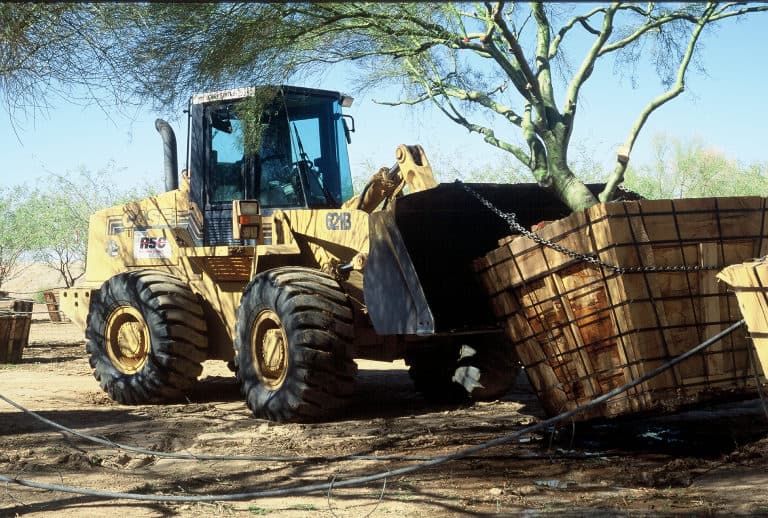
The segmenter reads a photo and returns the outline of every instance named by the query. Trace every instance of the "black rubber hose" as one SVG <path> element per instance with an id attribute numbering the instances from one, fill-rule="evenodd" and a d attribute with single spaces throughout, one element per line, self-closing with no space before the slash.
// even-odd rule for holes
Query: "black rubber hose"
<path id="1" fill-rule="evenodd" d="M 518 431 L 445 456 L 437 457 L 429 461 L 406 467 L 340 481 L 333 481 L 329 483 L 318 483 L 281 489 L 274 489 L 232 494 L 184 496 L 180 495 L 153 495 L 105 491 L 54 484 L 42 483 L 0 475 L 0 481 L 23 486 L 93 496 L 110 499 L 123 499 L 162 502 L 199 502 L 230 501 L 301 494 L 329 490 L 333 488 L 357 486 L 387 478 L 411 473 L 470 456 L 475 453 L 496 446 L 508 443 L 521 436 L 543 429 L 591 408 L 648 380 L 710 346 L 746 323 L 742 319 L 704 342 L 646 374 L 591 401 L 571 410 Z"/>

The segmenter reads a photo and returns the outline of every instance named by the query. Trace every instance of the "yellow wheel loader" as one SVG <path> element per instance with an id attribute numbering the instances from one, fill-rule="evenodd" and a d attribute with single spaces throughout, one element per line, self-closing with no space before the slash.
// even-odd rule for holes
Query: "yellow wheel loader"
<path id="1" fill-rule="evenodd" d="M 421 146 L 398 146 L 395 165 L 375 173 L 360 194 L 354 197 L 347 150 L 355 120 L 341 111 L 353 100 L 337 92 L 284 86 L 244 88 L 192 96 L 188 110 L 187 163 L 179 182 L 174 132 L 164 120 L 155 121 L 164 143 L 166 193 L 97 212 L 91 216 L 85 283 L 60 293 L 61 309 L 84 330 L 91 367 L 103 390 L 119 403 L 132 404 L 181 400 L 201 373 L 203 361 L 214 359 L 227 361 L 240 382 L 247 404 L 256 416 L 278 421 L 327 419 L 339 414 L 355 389 L 356 358 L 389 361 L 404 358 L 417 389 L 432 399 L 450 401 L 499 397 L 509 389 L 518 370 L 515 357 L 496 322 L 470 264 L 510 232 L 507 224 L 456 184 L 437 184 Z M 565 216 L 569 210 L 535 184 L 470 184 L 500 209 L 515 212 L 524 226 Z M 261 99 L 258 109 L 240 109 L 255 99 Z"/>

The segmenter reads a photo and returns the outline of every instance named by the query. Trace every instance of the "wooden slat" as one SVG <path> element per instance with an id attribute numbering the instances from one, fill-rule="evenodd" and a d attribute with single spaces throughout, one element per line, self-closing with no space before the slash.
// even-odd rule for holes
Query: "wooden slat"
<path id="1" fill-rule="evenodd" d="M 48 290 L 43 293 L 46 304 L 47 311 L 48 311 L 50 320 L 53 322 L 62 322 L 61 315 L 58 309 L 58 301 L 56 295 L 53 291 Z"/>
<path id="2" fill-rule="evenodd" d="M 764 373 L 768 368 L 768 263 L 760 260 L 729 266 L 720 272 L 717 277 L 727 283 L 734 289 L 741 312 L 747 324 L 758 359 Z"/>
<path id="3" fill-rule="evenodd" d="M 558 300 L 552 304 L 557 304 L 562 311 L 559 324 L 563 324 L 568 331 L 568 343 L 570 350 L 563 351 L 564 354 L 573 355 L 576 379 L 583 380 L 579 383 L 583 388 L 583 396 L 592 399 L 597 394 L 601 393 L 600 388 L 591 374 L 594 368 L 586 351 L 586 345 L 583 341 L 576 317 L 570 303 L 569 297 L 562 295 L 566 291 L 558 273 L 554 273 L 545 279 L 545 284 L 550 292 L 559 295 Z"/>
<path id="4" fill-rule="evenodd" d="M 14 344 L 11 325 L 12 321 L 12 317 L 8 316 L 0 315 L 0 363 L 10 363 L 12 355 Z"/>
<path id="5" fill-rule="evenodd" d="M 27 346 L 31 318 L 29 314 L 23 315 L 10 313 L 0 314 L 0 363 L 16 363 L 21 360 L 23 349 Z"/>
<path id="6" fill-rule="evenodd" d="M 526 366 L 534 386 L 549 411 L 578 403 L 604 392 L 623 378 L 635 378 L 689 349 L 740 317 L 733 299 L 714 283 L 715 271 L 689 272 L 652 272 L 619 274 L 591 266 L 523 237 L 510 236 L 475 266 L 496 312 Z M 701 264 L 718 266 L 748 260 L 757 252 L 768 252 L 768 222 L 764 210 L 766 199 L 757 197 L 735 197 L 676 200 L 648 200 L 597 205 L 549 224 L 537 231 L 539 235 L 581 253 L 597 253 L 604 262 L 626 267 L 645 265 L 668 266 Z M 707 353 L 694 357 L 593 413 L 607 417 L 659 407 L 669 409 L 749 386 L 746 370 L 748 360 L 745 336 L 736 334 Z M 768 323 L 765 330 L 765 354 L 768 358 Z M 764 311 L 768 316 L 768 298 L 763 298 Z M 600 288 L 588 284 L 600 280 Z M 590 308 L 597 300 L 602 307 Z"/>

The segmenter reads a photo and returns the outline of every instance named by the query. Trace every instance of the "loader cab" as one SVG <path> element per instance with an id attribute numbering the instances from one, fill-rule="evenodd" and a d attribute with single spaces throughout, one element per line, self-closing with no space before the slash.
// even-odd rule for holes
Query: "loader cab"
<path id="1" fill-rule="evenodd" d="M 347 147 L 350 129 L 342 113 L 342 106 L 349 106 L 352 99 L 335 92 L 305 88 L 282 86 L 265 96 L 253 87 L 193 96 L 190 103 L 189 160 L 191 197 L 204 214 L 203 245 L 242 244 L 232 238 L 232 200 L 258 200 L 261 213 L 268 216 L 276 209 L 310 209 L 337 208 L 353 194 Z M 257 105 L 252 101 L 257 98 L 270 100 Z"/>

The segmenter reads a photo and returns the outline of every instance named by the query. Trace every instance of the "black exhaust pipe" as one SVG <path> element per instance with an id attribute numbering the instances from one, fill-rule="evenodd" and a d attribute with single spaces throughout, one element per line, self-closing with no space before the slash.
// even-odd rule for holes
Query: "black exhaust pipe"
<path id="1" fill-rule="evenodd" d="M 162 119 L 157 118 L 155 122 L 155 128 L 160 134 L 163 140 L 164 158 L 165 187 L 166 191 L 178 189 L 178 172 L 177 145 L 175 135 L 173 130 L 169 123 Z"/>

